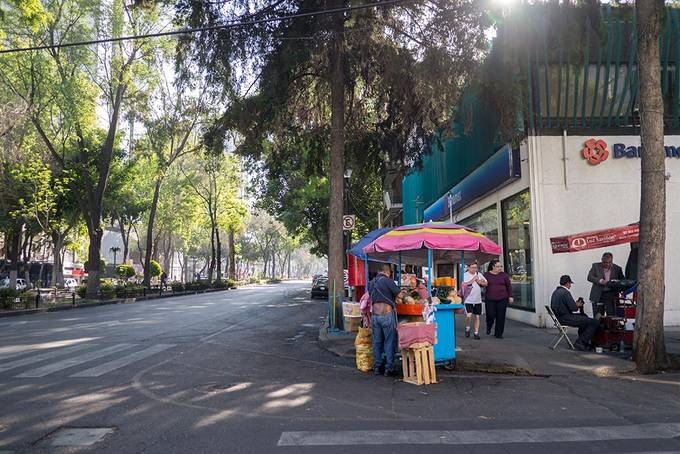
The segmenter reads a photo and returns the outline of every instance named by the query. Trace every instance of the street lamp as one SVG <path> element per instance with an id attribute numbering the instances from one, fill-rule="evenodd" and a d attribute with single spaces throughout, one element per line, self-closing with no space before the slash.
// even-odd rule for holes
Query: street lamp
<path id="1" fill-rule="evenodd" d="M 110 248 L 110 251 L 113 252 L 114 257 L 113 264 L 114 268 L 116 265 L 116 260 L 117 254 L 120 250 L 120 248 L 116 246 Z"/>

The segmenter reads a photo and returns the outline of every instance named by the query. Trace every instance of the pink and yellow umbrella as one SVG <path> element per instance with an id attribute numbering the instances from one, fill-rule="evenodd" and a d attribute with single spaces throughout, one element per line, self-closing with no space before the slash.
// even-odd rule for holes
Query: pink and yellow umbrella
<path id="1" fill-rule="evenodd" d="M 480 264 L 500 255 L 502 250 L 496 243 L 483 235 L 470 228 L 455 224 L 429 222 L 398 227 L 384 234 L 363 248 L 369 259 L 380 260 L 385 257 L 394 256 L 396 252 L 400 252 L 401 262 L 415 265 L 430 266 L 433 261 L 461 262 L 465 260 L 476 259 Z"/>

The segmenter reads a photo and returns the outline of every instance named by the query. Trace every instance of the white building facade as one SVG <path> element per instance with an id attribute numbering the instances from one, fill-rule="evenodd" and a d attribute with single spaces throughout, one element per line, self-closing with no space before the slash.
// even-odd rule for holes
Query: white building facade
<path id="1" fill-rule="evenodd" d="M 452 215 L 455 222 L 475 228 L 498 242 L 503 249 L 502 262 L 513 280 L 515 303 L 508 308 L 508 318 L 544 327 L 548 319 L 545 309 L 561 275 L 569 274 L 574 281 L 571 293 L 588 300 L 591 284 L 586 278 L 592 263 L 600 261 L 603 251 L 613 252 L 615 263 L 625 269 L 630 248 L 629 244 L 572 253 L 552 254 L 550 238 L 587 231 L 616 227 L 638 222 L 640 206 L 640 139 L 638 135 L 611 136 L 569 135 L 567 131 L 560 135 L 528 136 L 519 149 L 520 177 L 472 201 Z M 665 325 L 680 326 L 680 281 L 673 277 L 680 268 L 680 240 L 671 228 L 680 222 L 680 201 L 673 196 L 680 188 L 680 136 L 666 136 L 667 203 L 666 276 L 659 276 L 659 282 L 665 282 Z M 602 140 L 606 144 L 607 158 L 599 162 L 591 162 L 583 157 L 584 143 L 591 139 Z"/>

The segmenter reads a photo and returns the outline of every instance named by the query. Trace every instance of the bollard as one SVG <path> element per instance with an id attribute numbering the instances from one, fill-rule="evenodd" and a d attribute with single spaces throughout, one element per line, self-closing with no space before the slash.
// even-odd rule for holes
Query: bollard
<path id="1" fill-rule="evenodd" d="M 39 308 L 40 304 L 40 290 L 39 287 L 36 295 L 35 306 L 36 309 Z"/>
<path id="2" fill-rule="evenodd" d="M 73 291 L 71 292 L 72 296 L 72 305 L 75 306 L 76 304 L 75 295 L 75 291 Z"/>

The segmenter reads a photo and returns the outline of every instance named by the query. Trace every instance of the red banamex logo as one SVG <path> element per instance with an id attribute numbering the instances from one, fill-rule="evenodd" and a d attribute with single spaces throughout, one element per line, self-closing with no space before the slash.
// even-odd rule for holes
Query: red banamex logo
<path id="1" fill-rule="evenodd" d="M 582 153 L 583 158 L 587 160 L 590 165 L 597 165 L 606 160 L 609 156 L 609 152 L 607 149 L 607 145 L 604 140 L 591 138 L 584 143 L 584 147 Z"/>

